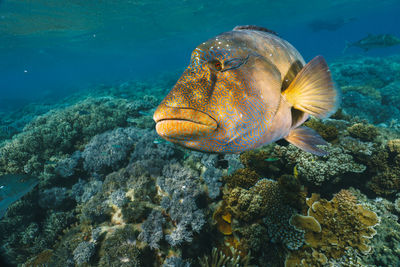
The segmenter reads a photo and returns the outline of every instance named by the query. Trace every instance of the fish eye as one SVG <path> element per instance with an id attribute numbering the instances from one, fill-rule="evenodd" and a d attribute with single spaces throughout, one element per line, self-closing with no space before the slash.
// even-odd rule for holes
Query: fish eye
<path id="1" fill-rule="evenodd" d="M 216 70 L 220 71 L 222 69 L 222 65 L 221 62 L 218 61 L 214 63 L 214 66 Z"/>
<path id="2" fill-rule="evenodd" d="M 223 67 L 222 68 L 222 63 L 218 60 L 212 60 L 214 61 L 210 61 L 209 63 L 212 68 L 213 69 L 217 71 L 221 71 Z"/>

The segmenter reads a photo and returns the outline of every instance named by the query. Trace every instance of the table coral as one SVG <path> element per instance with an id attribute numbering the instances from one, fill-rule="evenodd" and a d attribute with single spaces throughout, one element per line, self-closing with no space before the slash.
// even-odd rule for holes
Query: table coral
<path id="1" fill-rule="evenodd" d="M 378 225 L 379 219 L 377 214 L 369 210 L 357 203 L 356 197 L 348 190 L 342 190 L 329 201 L 321 198 L 315 194 L 307 200 L 308 210 L 307 216 L 303 217 L 299 217 L 291 222 L 295 227 L 305 231 L 305 239 L 306 245 L 300 250 L 289 255 L 286 264 L 287 267 L 298 266 L 319 266 L 330 259 L 338 259 L 346 254 L 347 248 L 351 247 L 364 254 L 369 253 L 371 249 L 369 245 L 369 241 L 376 233 L 374 226 Z M 316 221 L 320 227 L 310 227 L 310 221 L 316 220 L 312 224 L 316 225 Z M 308 256 L 313 254 L 313 258 Z"/>

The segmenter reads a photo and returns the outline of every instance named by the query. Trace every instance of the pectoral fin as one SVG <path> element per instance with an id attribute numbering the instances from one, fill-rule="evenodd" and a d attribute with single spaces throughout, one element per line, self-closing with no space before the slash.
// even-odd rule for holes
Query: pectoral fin
<path id="1" fill-rule="evenodd" d="M 310 128 L 303 126 L 296 128 L 291 130 L 289 134 L 285 139 L 290 143 L 303 150 L 319 156 L 323 156 L 328 154 L 327 152 L 317 147 L 317 145 L 327 145 L 327 143 L 317 132 Z"/>
<path id="2" fill-rule="evenodd" d="M 326 118 L 336 111 L 340 101 L 340 93 L 339 89 L 335 87 L 328 67 L 326 62 L 322 56 L 317 56 L 307 64 L 303 68 L 296 76 L 289 86 L 282 94 L 289 103 L 295 108 L 319 118 Z"/>

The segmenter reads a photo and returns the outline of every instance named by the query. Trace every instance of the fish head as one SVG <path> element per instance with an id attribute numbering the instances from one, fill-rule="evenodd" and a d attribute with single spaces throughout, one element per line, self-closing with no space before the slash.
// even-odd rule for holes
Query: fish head
<path id="1" fill-rule="evenodd" d="M 232 31 L 220 35 L 201 44 L 193 51 L 189 65 L 175 85 L 156 110 L 153 117 L 156 123 L 156 130 L 159 135 L 167 140 L 195 150 L 222 153 L 235 153 L 254 148 L 258 145 L 259 140 L 268 123 L 269 110 L 279 102 L 280 94 L 270 88 L 271 83 L 280 82 L 280 74 L 272 64 L 258 52 L 256 44 L 251 38 L 244 33 L 237 31 Z"/>

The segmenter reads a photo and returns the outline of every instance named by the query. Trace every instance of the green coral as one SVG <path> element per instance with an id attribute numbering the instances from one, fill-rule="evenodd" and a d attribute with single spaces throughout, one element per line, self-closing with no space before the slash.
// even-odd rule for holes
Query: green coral
<path id="1" fill-rule="evenodd" d="M 345 175 L 353 173 L 363 173 L 367 167 L 354 161 L 354 159 L 352 155 L 345 153 L 344 149 L 337 146 L 333 146 L 329 144 L 325 149 L 329 153 L 327 156 L 319 157 L 303 151 L 291 145 L 286 147 L 275 145 L 275 152 L 280 158 L 284 158 L 289 164 L 289 165 L 294 167 L 297 173 L 299 178 L 303 181 L 313 185 L 320 186 L 324 183 L 337 179 L 343 178 Z"/>
<path id="2" fill-rule="evenodd" d="M 232 188 L 239 187 L 247 189 L 254 185 L 259 179 L 259 175 L 254 171 L 250 169 L 246 168 L 242 169 L 240 169 L 228 176 L 225 176 L 224 179 L 225 180 L 228 187 Z"/>
<path id="3" fill-rule="evenodd" d="M 54 110 L 44 115 L 38 117 L 25 127 L 23 132 L 17 135 L 10 141 L 0 148 L 0 173 L 29 173 L 41 176 L 47 165 L 51 164 L 51 157 L 62 157 L 66 154 L 70 154 L 76 150 L 81 149 L 84 144 L 90 140 L 90 138 L 97 134 L 113 128 L 126 125 L 126 120 L 130 114 L 130 109 L 127 101 L 120 99 L 104 98 L 94 99 L 90 98 L 80 102 L 72 106 L 59 110 Z"/>
<path id="4" fill-rule="evenodd" d="M 100 258 L 98 266 L 122 267 L 126 266 L 132 267 L 151 266 L 154 261 L 152 254 L 148 248 L 141 249 L 137 246 L 135 241 L 139 233 L 134 229 L 132 225 L 127 225 L 122 228 L 115 230 L 115 232 L 110 234 L 102 243 L 99 250 L 99 254 Z"/>
<path id="5" fill-rule="evenodd" d="M 345 93 L 349 91 L 355 91 L 360 93 L 366 96 L 369 96 L 380 102 L 382 99 L 381 93 L 374 87 L 370 85 L 349 85 L 347 86 L 342 86 L 341 88 L 343 93 Z"/>
<path id="6" fill-rule="evenodd" d="M 378 129 L 374 126 L 370 124 L 362 123 L 357 123 L 347 128 L 347 130 L 352 137 L 358 138 L 363 141 L 372 141 L 377 137 L 379 133 Z"/>
<path id="7" fill-rule="evenodd" d="M 320 120 L 313 118 L 312 118 L 304 124 L 304 125 L 313 129 L 319 133 L 324 139 L 325 140 L 330 142 L 338 138 L 339 131 L 338 130 L 334 125 L 329 125 L 325 124 Z"/>
<path id="8" fill-rule="evenodd" d="M 377 194 L 380 195 L 390 195 L 396 193 L 400 190 L 400 168 L 397 162 L 397 157 L 395 157 L 386 149 L 384 150 L 380 150 L 371 156 L 369 163 L 368 161 L 370 175 L 372 178 L 368 181 L 367 186 Z"/>
<path id="9" fill-rule="evenodd" d="M 265 146 L 260 149 L 246 151 L 240 155 L 240 160 L 245 167 L 245 168 L 253 170 L 261 176 L 266 177 L 273 178 L 281 176 L 281 169 L 283 168 L 281 160 L 273 153 L 273 147 L 272 143 L 271 145 Z"/>
<path id="10" fill-rule="evenodd" d="M 287 204 L 286 193 L 280 186 L 279 182 L 269 179 L 260 179 L 254 186 L 247 190 L 247 189 L 237 187 L 231 190 L 229 194 L 224 196 L 225 203 L 226 203 L 228 212 L 235 218 L 244 223 L 240 226 L 233 225 L 232 232 L 240 232 L 247 228 L 246 224 L 257 221 L 262 218 L 271 242 L 276 243 L 281 243 L 289 249 L 297 249 L 303 244 L 304 238 L 303 232 L 296 229 L 288 223 L 292 214 L 296 214 L 296 210 Z"/>

